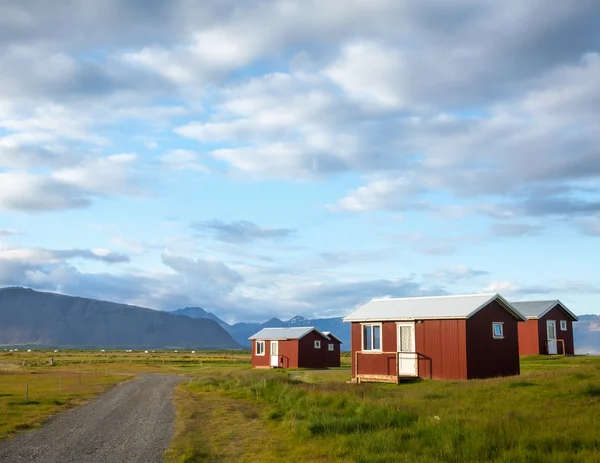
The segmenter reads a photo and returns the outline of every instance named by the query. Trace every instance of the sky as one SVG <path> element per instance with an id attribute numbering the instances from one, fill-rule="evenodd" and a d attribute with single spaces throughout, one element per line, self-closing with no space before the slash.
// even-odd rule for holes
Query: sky
<path id="1" fill-rule="evenodd" d="M 21 286 L 166 310 L 200 305 L 228 321 L 261 321 L 272 318 L 341 316 L 372 298 L 498 292 L 510 300 L 560 299 L 576 314 L 600 312 L 600 3 L 594 0 L 572 2 L 463 0 L 258 0 L 152 1 L 148 0 L 0 1 L 0 286 Z"/>

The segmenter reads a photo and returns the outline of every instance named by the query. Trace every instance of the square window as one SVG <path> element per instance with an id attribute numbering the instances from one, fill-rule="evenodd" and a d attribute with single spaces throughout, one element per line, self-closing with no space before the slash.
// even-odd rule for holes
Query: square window
<path id="1" fill-rule="evenodd" d="M 503 322 L 493 322 L 493 338 L 496 339 L 502 339 L 504 338 L 503 331 Z"/>
<path id="2" fill-rule="evenodd" d="M 381 325 L 367 324 L 369 325 L 363 325 L 363 351 L 381 351 Z"/>
<path id="3" fill-rule="evenodd" d="M 264 356 L 265 354 L 265 341 L 256 341 L 256 355 L 259 356 Z"/>
<path id="4" fill-rule="evenodd" d="M 560 323 L 560 327 L 561 331 L 567 331 L 568 327 L 567 325 L 567 321 L 565 320 L 561 320 Z"/>
<path id="5" fill-rule="evenodd" d="M 316 349 L 320 349 L 321 347 L 321 341 L 319 340 L 315 340 L 314 343 L 314 348 Z"/>
<path id="6" fill-rule="evenodd" d="M 333 343 L 329 343 L 328 346 L 328 350 L 330 351 L 334 351 L 334 345 Z"/>

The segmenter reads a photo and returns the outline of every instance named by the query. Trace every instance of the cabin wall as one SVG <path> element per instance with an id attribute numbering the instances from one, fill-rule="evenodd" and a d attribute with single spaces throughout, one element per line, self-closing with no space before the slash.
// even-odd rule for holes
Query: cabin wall
<path id="1" fill-rule="evenodd" d="M 298 349 L 299 353 L 298 358 L 298 368 L 325 368 L 328 366 L 329 358 L 327 347 L 329 340 L 320 335 L 316 332 L 312 331 L 298 341 Z M 314 348 L 314 341 L 321 341 L 320 348 Z"/>
<path id="2" fill-rule="evenodd" d="M 547 354 L 548 352 L 546 343 L 547 341 L 547 329 L 546 320 L 552 320 L 556 321 L 556 325 L 557 339 L 564 339 L 565 353 L 568 355 L 574 355 L 574 343 L 572 321 L 557 305 L 541 318 L 538 321 L 538 330 L 539 334 L 538 339 L 539 354 Z M 560 320 L 567 320 L 567 331 L 560 331 Z M 562 343 L 558 343 L 557 346 L 559 355 L 563 353 L 562 348 Z"/>
<path id="3" fill-rule="evenodd" d="M 418 354 L 418 373 L 421 378 L 444 379 L 467 379 L 466 338 L 466 321 L 461 319 L 452 319 L 448 320 L 425 320 L 419 323 L 415 323 L 415 330 L 416 350 Z"/>
<path id="4" fill-rule="evenodd" d="M 278 366 L 282 366 L 285 368 L 298 368 L 298 340 L 278 340 L 278 351 L 279 353 Z M 252 368 L 266 368 L 271 366 L 271 349 L 270 340 L 265 340 L 265 356 L 260 356 L 256 355 L 256 340 L 252 340 Z"/>
<path id="5" fill-rule="evenodd" d="M 540 353 L 539 336 L 538 328 L 539 324 L 537 318 L 526 322 L 518 322 L 519 352 L 520 355 L 536 355 Z"/>
<path id="6" fill-rule="evenodd" d="M 397 375 L 397 369 L 396 360 L 397 342 L 396 322 L 382 322 L 382 351 L 391 353 L 368 352 L 362 353 L 362 325 L 358 322 L 353 322 L 351 335 L 352 367 L 352 376 L 356 377 L 356 360 L 358 351 L 358 374 L 383 375 Z"/>
<path id="7" fill-rule="evenodd" d="M 516 375 L 520 374 L 519 353 L 518 321 L 496 301 L 494 301 L 467 320 L 467 379 Z M 495 339 L 493 336 L 492 322 L 504 322 L 504 339 Z"/>
<path id="8" fill-rule="evenodd" d="M 326 341 L 326 349 L 327 363 L 327 367 L 339 367 L 340 365 L 341 345 L 339 341 L 334 340 Z M 334 351 L 329 351 L 328 347 L 329 343 L 334 345 Z"/>

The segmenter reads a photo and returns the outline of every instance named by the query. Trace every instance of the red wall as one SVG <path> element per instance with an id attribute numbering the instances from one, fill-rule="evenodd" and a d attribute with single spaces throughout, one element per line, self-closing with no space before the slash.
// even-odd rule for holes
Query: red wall
<path id="1" fill-rule="evenodd" d="M 518 321 L 496 301 L 494 301 L 467 320 L 467 379 L 482 378 L 516 375 L 520 374 L 519 353 Z M 504 339 L 493 339 L 492 322 L 504 322 Z"/>
<path id="2" fill-rule="evenodd" d="M 540 353 L 539 346 L 538 319 L 533 319 L 526 322 L 521 322 L 518 324 L 519 350 L 520 355 L 536 355 Z"/>
<path id="3" fill-rule="evenodd" d="M 303 368 L 325 368 L 328 366 L 329 356 L 327 350 L 327 344 L 329 341 L 315 331 L 314 330 L 299 340 L 299 356 L 298 367 Z M 321 346 L 318 350 L 314 347 L 314 343 L 317 339 L 321 342 Z"/>
<path id="4" fill-rule="evenodd" d="M 395 375 L 397 371 L 396 359 L 397 341 L 396 322 L 382 322 L 382 348 L 383 352 L 392 352 L 391 354 L 373 353 L 358 353 L 358 370 L 359 374 L 387 375 Z M 362 325 L 359 323 L 352 323 L 352 330 L 351 334 L 352 338 L 352 375 L 355 376 L 355 370 L 356 352 L 362 351 Z"/>
<path id="5" fill-rule="evenodd" d="M 418 366 L 419 376 L 423 378 L 444 379 L 467 379 L 466 338 L 466 323 L 464 319 L 453 320 L 425 320 L 421 323 L 415 323 L 416 350 L 419 354 Z"/>
<path id="6" fill-rule="evenodd" d="M 298 368 L 298 340 L 278 340 L 279 365 L 282 366 L 281 361 L 283 357 L 283 368 Z M 266 367 L 270 367 L 271 352 L 270 351 L 270 341 L 265 339 L 265 356 L 256 356 L 256 341 L 252 340 L 252 368 Z"/>
<path id="7" fill-rule="evenodd" d="M 574 346 L 572 322 L 568 316 L 557 306 L 552 309 L 543 317 L 539 319 L 539 336 L 538 340 L 539 352 L 541 354 L 547 354 L 547 349 L 546 345 L 547 339 L 547 331 L 546 320 L 552 320 L 556 321 L 557 339 L 563 339 L 565 347 L 566 354 L 573 355 L 574 353 Z M 560 331 L 560 320 L 567 320 L 567 331 Z M 562 355 L 562 343 L 558 343 L 558 353 Z"/>
<path id="8" fill-rule="evenodd" d="M 327 359 L 327 367 L 340 367 L 340 357 L 341 343 L 335 339 L 331 340 L 325 342 L 325 346 Z M 329 343 L 334 345 L 334 350 L 329 352 L 328 348 Z"/>

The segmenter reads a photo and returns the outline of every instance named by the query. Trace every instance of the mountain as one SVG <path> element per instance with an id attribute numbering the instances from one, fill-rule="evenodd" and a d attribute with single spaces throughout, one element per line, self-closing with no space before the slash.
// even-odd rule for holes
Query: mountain
<path id="1" fill-rule="evenodd" d="M 176 313 L 188 316 L 194 318 L 204 318 L 218 321 L 225 330 L 232 336 L 235 341 L 244 346 L 250 346 L 251 344 L 248 338 L 252 335 L 264 328 L 294 327 L 307 326 L 314 326 L 321 331 L 329 331 L 333 333 L 343 341 L 342 350 L 350 350 L 350 329 L 349 324 L 343 323 L 341 317 L 331 318 L 309 319 L 300 316 L 296 316 L 287 321 L 283 321 L 278 318 L 273 318 L 263 323 L 252 323 L 242 322 L 231 325 L 226 323 L 210 312 L 200 308 L 199 307 L 179 309 L 169 313 Z"/>
<path id="2" fill-rule="evenodd" d="M 97 300 L 36 291 L 18 287 L 0 288 L 0 345 L 38 345 L 42 346 L 130 348 L 134 349 L 171 347 L 205 349 L 234 349 L 240 347 L 217 321 L 205 318 L 192 318 L 151 309 Z"/>
<path id="3" fill-rule="evenodd" d="M 167 313 L 175 315 L 182 315 L 187 316 L 191 318 L 202 319 L 207 319 L 215 321 L 220 325 L 224 327 L 229 325 L 218 317 L 212 313 L 206 312 L 203 308 L 197 307 L 185 307 L 187 308 L 179 309 L 175 310 Z"/>
<path id="4" fill-rule="evenodd" d="M 578 322 L 573 322 L 573 328 L 576 354 L 587 354 L 600 355 L 600 315 L 581 315 Z"/>

